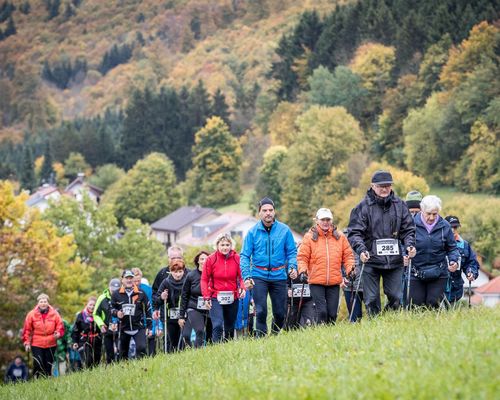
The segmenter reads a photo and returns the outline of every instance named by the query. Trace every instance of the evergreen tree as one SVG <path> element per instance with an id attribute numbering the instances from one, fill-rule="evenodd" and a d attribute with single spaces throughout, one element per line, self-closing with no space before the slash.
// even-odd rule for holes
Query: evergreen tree
<path id="1" fill-rule="evenodd" d="M 129 169 L 141 158 L 152 150 L 155 139 L 152 127 L 155 121 L 153 111 L 153 94 L 148 88 L 144 92 L 137 90 L 133 93 L 126 110 L 126 116 L 124 120 L 122 140 L 121 141 L 121 156 L 119 165 Z"/>
<path id="2" fill-rule="evenodd" d="M 214 116 L 219 116 L 225 123 L 229 125 L 230 123 L 229 117 L 230 117 L 229 111 L 229 107 L 226 102 L 225 96 L 219 88 L 218 88 L 213 97 L 213 109 L 211 115 Z"/>
<path id="3" fill-rule="evenodd" d="M 20 10 L 23 14 L 28 15 L 30 13 L 31 9 L 31 5 L 29 1 L 27 0 L 25 0 L 20 7 Z"/>
<path id="4" fill-rule="evenodd" d="M 55 179 L 55 172 L 53 166 L 53 159 L 51 145 L 50 140 L 47 140 L 45 145 L 44 156 L 44 162 L 43 162 L 40 174 L 40 179 L 41 183 L 48 183 L 53 184 Z"/>
<path id="5" fill-rule="evenodd" d="M 24 147 L 22 164 L 22 168 L 19 174 L 20 178 L 20 184 L 22 189 L 26 189 L 31 191 L 36 188 L 36 180 L 35 176 L 33 154 L 30 145 L 25 145 Z"/>
<path id="6" fill-rule="evenodd" d="M 212 107 L 209 95 L 202 80 L 199 80 L 197 85 L 191 92 L 189 98 L 188 107 L 191 121 L 190 122 L 195 132 L 196 131 L 202 128 L 205 124 L 208 117 L 210 116 Z"/>
<path id="7" fill-rule="evenodd" d="M 8 20 L 7 26 L 4 33 L 4 38 L 6 38 L 10 36 L 15 35 L 17 32 L 13 18 L 10 16 Z"/>
<path id="8" fill-rule="evenodd" d="M 241 192 L 240 180 L 241 149 L 237 140 L 231 134 L 227 125 L 218 117 L 212 117 L 207 122 L 206 126 L 197 132 L 193 152 L 193 167 L 187 174 L 187 192 L 189 204 L 198 204 L 208 207 L 219 207 L 237 202 Z"/>
<path id="9" fill-rule="evenodd" d="M 200 40 L 201 38 L 201 22 L 200 18 L 198 14 L 196 14 L 191 20 L 190 24 L 190 28 L 193 34 L 194 39 L 196 40 Z"/>

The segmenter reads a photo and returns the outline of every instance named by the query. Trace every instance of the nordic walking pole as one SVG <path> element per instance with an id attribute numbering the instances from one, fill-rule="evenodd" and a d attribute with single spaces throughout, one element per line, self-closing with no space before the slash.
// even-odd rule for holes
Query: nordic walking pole
<path id="1" fill-rule="evenodd" d="M 407 283 L 406 292 L 406 306 L 409 311 L 410 308 L 410 288 L 411 276 L 412 264 L 412 260 L 410 257 L 408 260 Z"/>
<path id="2" fill-rule="evenodd" d="M 357 285 L 356 290 L 354 294 L 354 300 L 352 306 L 351 312 L 349 318 L 349 322 L 350 320 L 351 322 L 354 311 L 359 290 L 360 285 L 362 278 L 363 273 L 365 265 L 364 261 L 363 263 L 362 261 L 362 266 L 360 272 L 359 280 Z"/>
<path id="3" fill-rule="evenodd" d="M 469 290 L 468 303 L 468 307 L 471 308 L 471 282 L 469 279 Z"/>
<path id="4" fill-rule="evenodd" d="M 302 312 L 303 298 L 305 283 L 304 281 L 302 284 L 300 298 L 298 307 L 296 323 L 300 326 L 301 314 Z M 292 295 L 293 297 L 293 292 Z"/>
<path id="5" fill-rule="evenodd" d="M 164 352 L 167 353 L 167 299 L 164 299 L 164 327 L 163 325 L 164 331 Z"/>

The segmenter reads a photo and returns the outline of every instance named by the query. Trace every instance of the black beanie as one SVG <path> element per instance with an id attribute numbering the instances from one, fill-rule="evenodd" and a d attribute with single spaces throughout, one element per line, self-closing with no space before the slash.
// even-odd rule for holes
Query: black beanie
<path id="1" fill-rule="evenodd" d="M 265 197 L 259 201 L 258 206 L 259 212 L 263 205 L 267 205 L 268 204 L 273 206 L 274 209 L 274 203 L 271 198 Z"/>

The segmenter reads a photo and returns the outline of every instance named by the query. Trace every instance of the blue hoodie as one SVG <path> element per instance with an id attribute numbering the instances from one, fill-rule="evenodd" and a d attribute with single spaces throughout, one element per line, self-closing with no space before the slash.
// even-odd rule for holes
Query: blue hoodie
<path id="1" fill-rule="evenodd" d="M 286 280 L 290 269 L 297 269 L 297 251 L 292 233 L 290 229 L 287 225 L 275 220 L 269 233 L 265 228 L 261 220 L 252 227 L 245 238 L 240 256 L 240 263 L 243 279 L 256 278 L 272 281 Z"/>

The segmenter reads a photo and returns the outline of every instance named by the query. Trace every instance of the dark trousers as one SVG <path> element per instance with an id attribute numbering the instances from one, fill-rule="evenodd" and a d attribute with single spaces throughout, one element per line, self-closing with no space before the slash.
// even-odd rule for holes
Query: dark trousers
<path id="1" fill-rule="evenodd" d="M 210 316 L 213 328 L 212 333 L 212 341 L 216 343 L 221 341 L 223 337 L 227 340 L 234 338 L 234 332 L 238 309 L 239 302 L 236 299 L 232 304 L 224 305 L 219 304 L 216 298 L 212 298 L 212 306 L 210 310 Z"/>
<path id="2" fill-rule="evenodd" d="M 412 275 L 410 285 L 410 304 L 414 306 L 425 306 L 433 308 L 438 308 L 443 298 L 447 281 L 446 277 L 437 279 L 430 281 L 424 281 Z"/>
<path id="3" fill-rule="evenodd" d="M 357 320 L 362 318 L 362 314 L 363 292 L 358 290 L 356 299 L 355 304 L 353 299 L 355 291 L 344 290 L 344 294 L 346 302 L 347 308 L 350 318 L 350 322 L 356 322 Z M 352 309 L 353 304 L 354 306 L 354 312 L 352 312 Z"/>
<path id="4" fill-rule="evenodd" d="M 299 311 L 300 298 L 295 297 L 292 302 L 290 297 L 289 300 L 287 313 L 286 320 L 286 325 L 283 329 L 293 329 L 301 327 L 306 327 L 314 324 L 316 320 L 315 309 L 314 301 L 310 298 L 304 298 L 301 305 Z"/>
<path id="5" fill-rule="evenodd" d="M 56 346 L 49 348 L 42 348 L 33 346 L 31 347 L 33 358 L 33 374 L 34 378 L 45 377 L 51 376 L 52 367 L 54 362 L 54 357 L 56 349 Z"/>
<path id="6" fill-rule="evenodd" d="M 127 334 L 123 331 L 121 333 L 120 353 L 121 359 L 128 359 L 128 354 L 130 345 L 130 341 L 133 336 L 136 346 L 136 357 L 139 358 L 143 357 L 146 353 L 146 338 L 145 329 L 140 329 L 135 335 L 131 335 Z"/>
<path id="7" fill-rule="evenodd" d="M 93 338 L 91 342 L 90 341 L 80 342 L 80 350 L 79 350 L 82 361 L 83 367 L 88 368 L 95 367 L 100 363 L 102 351 L 102 339 L 98 336 Z"/>
<path id="8" fill-rule="evenodd" d="M 106 354 L 106 363 L 109 364 L 113 362 L 115 358 L 114 346 L 115 344 L 113 340 L 113 335 L 111 334 L 105 334 L 103 339 L 105 352 Z M 118 334 L 118 332 L 115 333 L 115 338 L 117 338 Z"/>
<path id="9" fill-rule="evenodd" d="M 194 343 L 194 347 L 198 348 L 203 346 L 207 338 L 207 326 L 210 319 L 208 316 L 208 312 L 202 312 L 198 310 L 191 308 L 187 310 L 187 318 L 195 332 L 196 338 Z"/>
<path id="10" fill-rule="evenodd" d="M 339 299 L 340 287 L 337 285 L 333 286 L 329 286 L 310 284 L 311 296 L 314 302 L 316 309 L 316 317 L 317 323 L 335 323 L 338 313 Z"/>
<path id="11" fill-rule="evenodd" d="M 166 333 L 167 337 L 167 353 L 171 353 L 175 351 L 184 349 L 184 341 L 181 337 L 182 332 L 177 319 L 173 320 L 168 318 Z"/>
<path id="12" fill-rule="evenodd" d="M 272 328 L 272 332 L 276 333 L 280 331 L 284 324 L 286 314 L 287 300 L 287 280 L 271 281 L 255 278 L 254 280 L 255 284 L 253 291 L 253 295 L 256 311 L 256 336 L 263 336 L 267 334 L 267 297 L 269 293 L 271 300 L 273 316 Z"/>
<path id="13" fill-rule="evenodd" d="M 380 287 L 380 278 L 383 278 L 383 289 L 388 301 L 385 309 L 399 309 L 402 295 L 402 280 L 403 268 L 387 269 L 379 268 L 366 264 L 363 271 L 362 281 L 365 305 L 369 315 L 375 315 L 381 312 Z"/>

